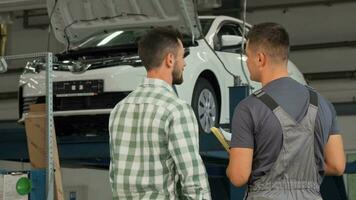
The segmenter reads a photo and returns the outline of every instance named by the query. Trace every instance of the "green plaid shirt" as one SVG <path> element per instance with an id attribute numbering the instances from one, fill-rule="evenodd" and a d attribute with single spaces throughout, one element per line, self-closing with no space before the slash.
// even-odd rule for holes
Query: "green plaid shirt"
<path id="1" fill-rule="evenodd" d="M 109 122 L 111 163 L 110 166 L 110 180 L 114 199 L 165 199 L 169 200 L 180 199 L 190 199 L 194 200 L 207 199 L 211 199 L 209 186 L 206 171 L 199 153 L 198 128 L 197 122 L 194 114 L 189 104 L 178 98 L 170 85 L 163 81 L 158 79 L 150 79 L 146 78 L 143 83 L 123 100 L 118 103 L 111 113 Z"/>

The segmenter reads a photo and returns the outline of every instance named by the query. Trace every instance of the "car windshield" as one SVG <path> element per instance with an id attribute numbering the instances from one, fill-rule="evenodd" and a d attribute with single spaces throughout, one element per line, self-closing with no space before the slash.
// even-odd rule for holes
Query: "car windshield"
<path id="1" fill-rule="evenodd" d="M 141 36 L 149 30 L 150 29 L 134 29 L 130 30 L 120 30 L 108 32 L 101 33 L 91 37 L 76 47 L 74 48 L 77 49 L 87 48 L 94 47 L 106 47 L 117 46 L 135 44 Z"/>
<path id="2" fill-rule="evenodd" d="M 214 20 L 213 18 L 205 18 L 203 19 L 199 19 L 200 21 L 201 26 L 203 35 L 205 36 L 208 32 L 210 28 L 212 23 Z"/>
<path id="3" fill-rule="evenodd" d="M 77 46 L 72 49 L 74 50 L 79 49 L 83 49 L 97 47 L 109 47 L 127 45 L 135 45 L 141 36 L 146 33 L 149 29 L 148 28 L 144 29 L 140 28 L 142 29 L 120 30 L 113 31 L 101 33 L 91 37 L 83 42 Z M 209 30 L 211 25 L 213 21 L 213 19 L 200 19 L 203 35 L 206 35 Z M 184 42 L 185 40 L 189 41 L 191 39 L 188 37 L 183 37 Z"/>

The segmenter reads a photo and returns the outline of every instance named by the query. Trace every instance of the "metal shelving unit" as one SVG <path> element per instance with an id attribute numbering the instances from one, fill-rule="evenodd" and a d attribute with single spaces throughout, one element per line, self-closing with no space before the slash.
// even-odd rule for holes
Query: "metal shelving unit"
<path id="1" fill-rule="evenodd" d="M 4 56 L 5 61 L 22 60 L 38 58 L 45 58 L 47 67 L 46 70 L 46 110 L 47 118 L 46 122 L 47 144 L 47 159 L 46 178 L 46 182 L 47 200 L 54 200 L 54 172 L 53 149 L 53 142 L 52 131 L 54 126 L 53 117 L 53 100 L 52 75 L 53 67 L 52 69 L 53 63 L 53 54 L 50 52 L 38 52 L 40 53 L 24 54 L 16 55 Z"/>

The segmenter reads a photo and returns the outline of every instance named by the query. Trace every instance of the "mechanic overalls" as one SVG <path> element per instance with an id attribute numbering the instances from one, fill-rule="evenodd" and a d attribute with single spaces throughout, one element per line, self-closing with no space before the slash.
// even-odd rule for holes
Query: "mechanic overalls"
<path id="1" fill-rule="evenodd" d="M 314 147 L 314 130 L 316 117 L 318 109 L 318 99 L 317 95 L 312 89 L 308 88 L 310 97 L 308 110 L 304 118 L 299 123 L 287 113 L 267 94 L 262 90 L 255 92 L 254 95 L 270 108 L 278 119 L 283 130 L 283 145 L 276 161 L 269 172 L 253 183 L 248 186 L 248 192 L 245 198 L 248 200 L 321 200 L 320 189 L 322 178 L 319 174 L 317 165 L 315 160 Z"/>

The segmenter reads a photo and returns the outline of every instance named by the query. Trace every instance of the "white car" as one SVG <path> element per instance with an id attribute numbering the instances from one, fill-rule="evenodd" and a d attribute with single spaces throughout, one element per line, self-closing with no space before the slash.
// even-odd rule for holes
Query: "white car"
<path id="1" fill-rule="evenodd" d="M 229 88 L 236 83 L 240 85 L 249 85 L 253 91 L 261 87 L 260 84 L 249 80 L 249 73 L 245 62 L 246 56 L 241 54 L 243 24 L 241 20 L 225 16 L 205 16 L 197 17 L 192 0 L 138 1 L 126 1 L 122 0 L 106 1 L 73 1 L 69 0 L 59 1 L 55 4 L 55 0 L 48 0 L 48 12 L 53 14 L 51 22 L 57 39 L 68 46 L 68 50 L 56 55 L 57 59 L 54 65 L 54 111 L 56 131 L 58 135 L 75 134 L 107 134 L 108 117 L 111 110 L 116 104 L 139 85 L 145 76 L 146 72 L 137 54 L 137 42 L 140 36 L 152 27 L 169 25 L 177 28 L 185 34 L 184 43 L 186 51 L 186 64 L 183 84 L 175 86 L 178 96 L 191 104 L 199 122 L 200 132 L 209 133 L 211 127 L 229 123 Z M 23 74 L 20 79 L 20 119 L 24 118 L 30 104 L 45 102 L 45 66 L 42 61 L 36 60 L 28 63 Z M 293 63 L 289 61 L 288 68 L 291 77 L 304 84 L 305 80 L 300 72 Z M 246 31 L 251 26 L 247 24 Z"/>

